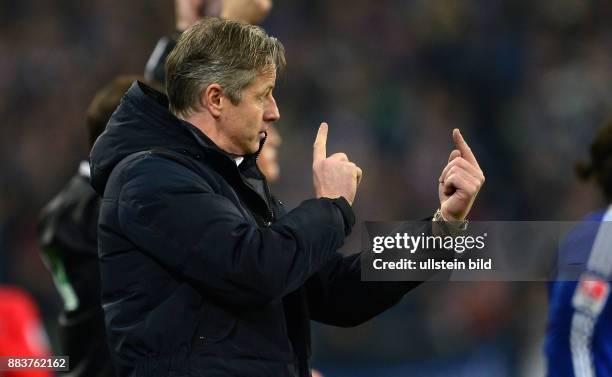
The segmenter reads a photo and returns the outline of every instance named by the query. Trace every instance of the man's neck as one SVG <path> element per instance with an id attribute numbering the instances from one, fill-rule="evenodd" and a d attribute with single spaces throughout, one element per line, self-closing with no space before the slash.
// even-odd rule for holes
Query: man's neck
<path id="1" fill-rule="evenodd" d="M 187 117 L 178 117 L 181 119 L 191 124 L 200 130 L 204 134 L 220 149 L 236 162 L 238 166 L 244 160 L 244 156 L 230 152 L 226 145 L 228 144 L 219 129 L 210 115 L 208 115 L 201 113 L 197 113 Z"/>
<path id="2" fill-rule="evenodd" d="M 229 155 L 233 158 L 240 157 L 240 155 L 231 152 L 230 142 L 224 136 L 214 120 L 210 115 L 203 112 L 199 112 L 186 117 L 178 117 L 198 128 L 203 133 L 220 149 Z"/>

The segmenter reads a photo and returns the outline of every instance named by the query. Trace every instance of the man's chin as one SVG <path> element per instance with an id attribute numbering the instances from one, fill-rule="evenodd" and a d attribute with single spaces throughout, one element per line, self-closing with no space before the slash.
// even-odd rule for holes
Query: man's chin
<path id="1" fill-rule="evenodd" d="M 245 145 L 245 148 L 243 148 L 245 152 L 244 155 L 254 154 L 258 152 L 260 148 L 261 142 L 259 141 L 255 142 L 251 143 L 253 144 Z"/>

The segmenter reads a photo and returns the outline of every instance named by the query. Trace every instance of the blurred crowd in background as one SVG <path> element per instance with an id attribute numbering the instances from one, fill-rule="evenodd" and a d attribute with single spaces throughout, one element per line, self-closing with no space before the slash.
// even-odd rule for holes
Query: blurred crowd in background
<path id="1" fill-rule="evenodd" d="M 451 129 L 460 128 L 476 154 L 488 180 L 470 216 L 475 220 L 574 220 L 603 203 L 594 187 L 577 182 L 572 171 L 574 162 L 584 157 L 595 129 L 612 115 L 612 2 L 576 0 L 509 1 L 445 0 L 333 0 L 277 0 L 262 27 L 284 43 L 289 67 L 275 89 L 282 119 L 276 124 L 284 142 L 280 150 L 281 177 L 272 190 L 290 208 L 313 195 L 311 171 L 312 143 L 320 121 L 330 123 L 329 152 L 345 151 L 365 171 L 355 205 L 358 221 L 419 219 L 431 216 L 438 205 L 437 180 L 452 147 Z M 0 1 L 0 284 L 20 285 L 34 295 L 44 316 L 53 343 L 53 324 L 60 302 L 49 275 L 41 261 L 34 233 L 39 210 L 77 170 L 78 162 L 89 155 L 84 124 L 86 108 L 95 92 L 118 74 L 141 74 L 158 38 L 174 32 L 172 1 L 65 0 L 35 1 Z M 327 376 L 415 375 L 530 376 L 539 372 L 546 300 L 544 285 L 523 283 L 428 283 L 406 297 L 400 305 L 358 329 L 338 329 L 317 325 L 314 338 L 315 364 Z M 360 249 L 360 231 L 357 227 L 344 249 L 351 253 Z"/>

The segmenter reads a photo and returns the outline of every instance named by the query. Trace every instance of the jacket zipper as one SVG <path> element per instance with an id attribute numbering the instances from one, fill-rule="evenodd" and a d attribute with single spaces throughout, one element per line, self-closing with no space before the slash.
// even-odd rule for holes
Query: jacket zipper
<path id="1" fill-rule="evenodd" d="M 265 221 L 265 226 L 269 227 L 274 222 L 275 216 L 274 212 L 270 204 L 272 202 L 272 198 L 267 181 L 264 175 L 264 187 L 267 198 L 268 203 L 267 204 L 267 208 L 269 217 L 268 221 Z M 255 160 L 257 161 L 264 146 L 267 139 L 267 133 L 262 140 L 259 148 L 255 155 Z"/>
<path id="2" fill-rule="evenodd" d="M 275 216 L 274 212 L 270 204 L 273 200 L 270 192 L 268 184 L 266 179 L 264 177 L 264 188 L 268 199 L 268 203 L 267 207 L 269 215 L 269 221 L 267 221 L 265 225 L 268 227 L 274 222 Z"/>

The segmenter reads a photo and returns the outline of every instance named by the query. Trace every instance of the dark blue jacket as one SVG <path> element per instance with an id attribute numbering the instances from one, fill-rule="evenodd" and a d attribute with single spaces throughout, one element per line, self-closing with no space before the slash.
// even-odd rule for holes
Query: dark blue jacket
<path id="1" fill-rule="evenodd" d="M 354 223 L 353 211 L 344 199 L 310 199 L 288 213 L 270 196 L 266 182 L 256 166 L 256 155 L 247 156 L 239 166 L 193 125 L 176 118 L 169 111 L 166 96 L 136 82 L 123 99 L 91 153 L 92 186 L 103 196 L 98 231 L 103 306 L 110 349 L 119 376 L 309 376 L 310 338 L 310 319 L 337 326 L 353 326 L 362 323 L 396 303 L 415 283 L 364 283 L 360 281 L 360 254 L 344 257 L 337 252 Z"/>

